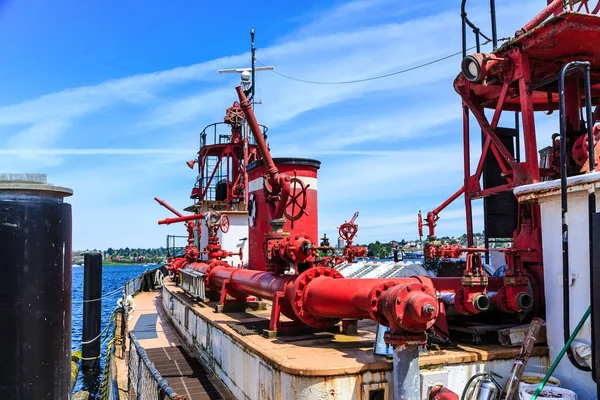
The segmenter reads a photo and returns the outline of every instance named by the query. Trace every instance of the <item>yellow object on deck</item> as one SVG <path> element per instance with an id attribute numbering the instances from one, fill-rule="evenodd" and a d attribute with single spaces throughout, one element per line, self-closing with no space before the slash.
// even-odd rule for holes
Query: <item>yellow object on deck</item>
<path id="1" fill-rule="evenodd" d="M 76 351 L 72 353 L 71 372 L 71 390 L 73 390 L 76 382 L 79 371 L 79 368 L 82 356 L 80 351 Z"/>

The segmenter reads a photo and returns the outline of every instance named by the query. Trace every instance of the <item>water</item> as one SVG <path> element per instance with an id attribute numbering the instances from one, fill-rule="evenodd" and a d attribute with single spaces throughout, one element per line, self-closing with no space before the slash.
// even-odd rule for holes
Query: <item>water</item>
<path id="1" fill-rule="evenodd" d="M 83 296 L 83 288 L 84 268 L 81 266 L 73 266 L 72 275 L 72 351 L 81 350 L 82 328 Z M 156 267 L 153 265 L 149 266 L 135 265 L 129 265 L 125 266 L 103 266 L 102 277 L 103 284 L 102 293 L 110 293 L 121 287 L 129 280 L 141 274 L 147 269 Z M 86 390 L 93 394 L 98 390 L 102 372 L 104 368 L 104 359 L 110 337 L 107 337 L 101 345 L 101 351 L 102 357 L 100 365 L 100 374 L 97 376 L 85 376 L 80 372 L 75 387 L 75 391 Z M 108 323 L 111 315 L 117 304 L 117 300 L 121 297 L 121 293 L 118 291 L 102 299 L 102 320 L 101 329 L 104 329 Z"/>

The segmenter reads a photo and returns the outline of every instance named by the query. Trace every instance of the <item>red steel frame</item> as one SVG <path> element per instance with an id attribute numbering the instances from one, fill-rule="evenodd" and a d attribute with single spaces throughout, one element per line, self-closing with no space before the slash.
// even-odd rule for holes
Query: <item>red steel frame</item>
<path id="1" fill-rule="evenodd" d="M 462 101 L 464 173 L 462 187 L 438 207 L 427 214 L 426 223 L 429 229 L 428 239 L 435 240 L 435 226 L 441 211 L 463 194 L 465 199 L 467 246 L 473 247 L 473 226 L 472 201 L 510 191 L 518 186 L 539 182 L 541 176 L 558 177 L 558 166 L 554 163 L 548 168 L 539 168 L 534 111 L 555 110 L 558 105 L 558 90 L 548 82 L 557 74 L 562 63 L 585 57 L 597 61 L 600 52 L 592 45 L 600 39 L 600 24 L 596 17 L 587 16 L 581 12 L 596 14 L 600 9 L 600 1 L 591 9 L 588 1 L 568 5 L 566 11 L 575 11 L 581 14 L 569 12 L 563 14 L 563 0 L 554 0 L 530 22 L 516 32 L 516 38 L 491 54 L 476 54 L 470 57 L 479 63 L 479 76 L 470 81 L 462 73 L 456 78 L 454 86 Z M 537 204 L 518 204 L 517 228 L 513 235 L 512 247 L 505 253 L 508 266 L 506 284 L 509 291 L 532 283 L 536 292 L 536 303 L 540 310 L 544 303 L 540 209 Z M 525 160 L 517 161 L 508 150 L 496 133 L 501 115 L 504 110 L 520 111 Z M 577 77 L 566 81 L 564 95 L 570 132 L 576 136 L 580 134 L 580 112 L 582 100 Z M 480 184 L 485 161 L 492 156 L 497 162 L 507 183 L 483 189 Z M 475 117 L 483 135 L 482 151 L 473 174 L 471 169 L 470 138 L 470 115 Z M 435 245 L 428 243 L 427 254 L 444 254 L 444 250 L 437 250 Z M 575 157 L 575 162 L 568 160 L 569 167 L 581 162 L 582 154 Z M 486 249 L 462 249 L 461 252 L 472 253 L 490 250 Z M 493 109 L 493 116 L 489 120 L 484 112 L 485 108 Z M 554 152 L 550 157 L 556 159 L 557 143 L 552 143 Z M 553 14 L 555 19 L 552 23 L 541 24 Z M 419 230 L 422 234 L 422 222 L 419 214 Z M 591 87 L 597 94 L 600 85 Z M 581 43 L 580 47 L 568 44 L 573 42 Z M 598 35 L 586 41 L 590 34 Z M 548 47 L 548 40 L 555 44 Z M 577 152 L 582 153 L 582 145 Z"/>

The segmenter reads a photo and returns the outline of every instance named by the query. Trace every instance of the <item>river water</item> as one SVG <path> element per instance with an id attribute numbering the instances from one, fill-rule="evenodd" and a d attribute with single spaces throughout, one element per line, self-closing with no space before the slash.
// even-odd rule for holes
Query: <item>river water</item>
<path id="1" fill-rule="evenodd" d="M 73 266 L 72 275 L 72 351 L 81 350 L 82 328 L 83 296 L 83 288 L 84 268 L 81 266 Z M 113 292 L 121 287 L 129 280 L 141 274 L 147 269 L 156 267 L 156 265 L 145 266 L 141 265 L 127 265 L 125 266 L 104 266 L 102 270 L 103 294 Z M 106 345 L 111 338 L 110 335 L 104 341 L 101 346 L 102 357 L 100 365 L 100 374 L 85 376 L 80 372 L 77 382 L 75 386 L 75 391 L 86 390 L 93 394 L 98 390 L 104 365 L 104 359 L 106 352 Z M 106 327 L 113 311 L 117 305 L 117 301 L 121 296 L 120 290 L 102 299 L 102 319 L 101 330 Z"/>

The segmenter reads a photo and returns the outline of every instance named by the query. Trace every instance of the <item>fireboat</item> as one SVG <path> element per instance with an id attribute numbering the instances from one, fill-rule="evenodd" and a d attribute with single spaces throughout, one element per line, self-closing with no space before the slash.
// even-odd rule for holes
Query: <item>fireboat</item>
<path id="1" fill-rule="evenodd" d="M 313 159 L 272 157 L 267 141 L 267 127 L 259 123 L 254 111 L 255 83 L 254 32 L 252 36 L 252 67 L 232 70 L 241 74 L 241 82 L 222 122 L 209 125 L 201 132 L 199 154 L 186 164 L 199 173 L 189 198 L 194 202 L 181 213 L 159 197 L 154 199 L 176 216 L 157 221 L 161 225 L 183 223 L 187 233 L 181 253 L 173 252 L 166 263 L 167 276 L 148 290 L 135 290 L 117 324 L 113 358 L 108 368 L 117 397 L 133 399 L 409 399 L 595 399 L 600 392 L 596 379 L 600 364 L 597 323 L 600 319 L 600 222 L 595 191 L 600 184 L 599 163 L 600 121 L 600 2 L 554 0 L 503 43 L 497 38 L 494 0 L 490 2 L 492 52 L 481 52 L 482 30 L 469 20 L 464 0 L 461 9 L 463 33 L 463 58 L 453 86 L 461 101 L 463 119 L 464 177 L 456 192 L 434 210 L 416 216 L 416 230 L 424 240 L 424 263 L 361 261 L 367 249 L 353 243 L 358 230 L 358 214 L 339 225 L 339 237 L 344 243 L 341 255 L 318 230 L 318 171 L 328 167 Z M 441 245 L 434 234 L 447 206 L 461 198 L 465 200 L 467 245 Z M 485 245 L 474 246 L 472 202 L 483 198 Z M 559 113 L 555 132 L 535 131 L 542 114 Z M 471 130 L 474 126 L 483 139 L 477 165 L 472 165 Z M 476 37 L 477 51 L 468 55 L 467 34 L 470 29 Z M 514 126 L 500 126 L 501 116 L 513 115 Z M 539 148 L 539 140 L 547 140 L 547 146 Z"/>

